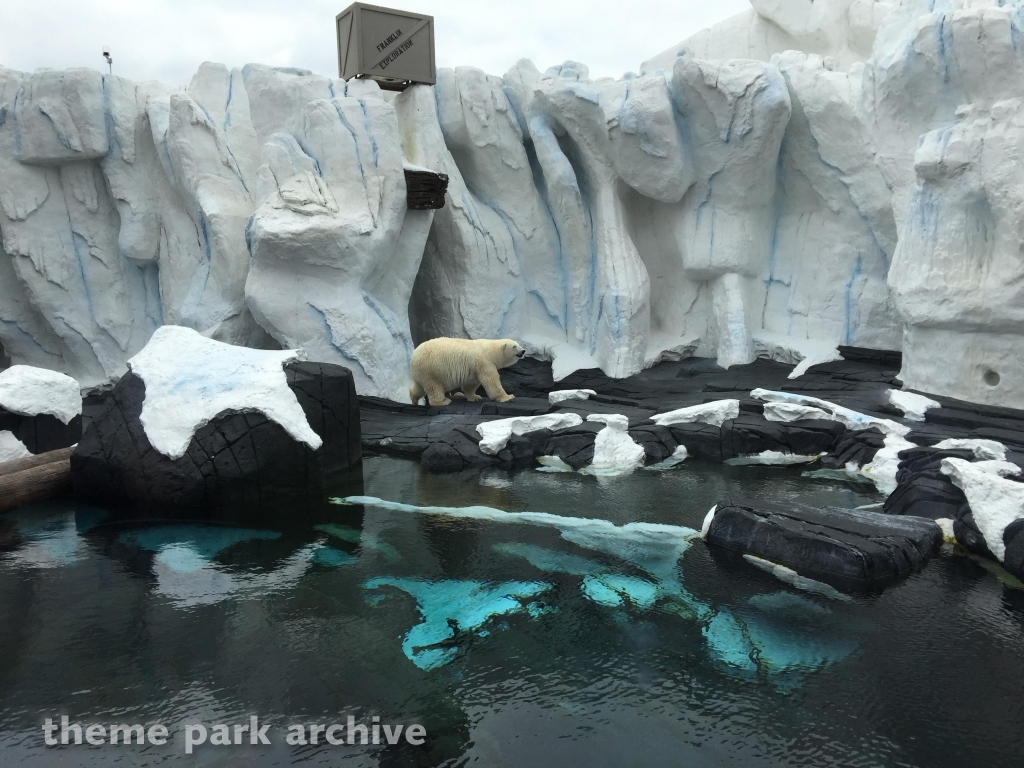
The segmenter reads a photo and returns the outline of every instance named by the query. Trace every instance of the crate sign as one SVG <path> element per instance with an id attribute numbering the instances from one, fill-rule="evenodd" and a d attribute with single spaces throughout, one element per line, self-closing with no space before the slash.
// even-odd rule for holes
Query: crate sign
<path id="1" fill-rule="evenodd" d="M 434 47 L 433 17 L 361 3 L 354 3 L 336 17 L 339 66 L 339 76 L 345 80 L 355 77 L 373 78 L 384 89 L 401 90 L 413 83 L 435 84 L 436 78 Z"/>

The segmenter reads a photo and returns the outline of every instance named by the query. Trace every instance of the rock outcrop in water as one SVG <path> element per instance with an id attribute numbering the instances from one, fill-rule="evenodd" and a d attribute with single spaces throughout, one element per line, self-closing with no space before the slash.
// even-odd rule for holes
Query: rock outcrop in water
<path id="1" fill-rule="evenodd" d="M 109 393 L 91 398 L 86 411 L 86 426 L 71 463 L 76 496 L 111 503 L 130 502 L 146 508 L 192 507 L 206 509 L 236 506 L 254 508 L 266 502 L 322 490 L 335 478 L 360 460 L 358 406 L 351 372 L 337 365 L 301 361 L 297 353 L 250 350 L 205 339 L 193 331 L 169 326 L 160 330 L 143 351 L 129 362 L 130 370 Z"/>
<path id="2" fill-rule="evenodd" d="M 394 97 L 367 81 L 340 81 L 299 70 L 204 64 L 186 88 L 132 82 L 89 70 L 0 72 L 0 342 L 12 361 L 63 370 L 87 385 L 114 380 L 161 324 L 182 324 L 220 341 L 257 347 L 304 347 L 312 359 L 349 366 L 362 394 L 397 398 L 406 384 L 406 363 L 414 343 L 433 336 L 515 337 L 553 364 L 556 378 L 593 366 L 616 378 L 632 375 L 658 360 L 707 355 L 727 366 L 763 357 L 791 363 L 837 359 L 839 344 L 904 351 L 903 382 L 916 389 L 989 404 L 1024 407 L 1024 320 L 1019 311 L 1022 183 L 1018 178 L 1022 54 L 1016 45 L 1023 18 L 1021 2 L 756 0 L 752 11 L 647 62 L 640 75 L 591 80 L 585 66 L 571 62 L 543 71 L 522 60 L 501 78 L 469 68 L 439 71 L 436 87 L 416 86 Z M 404 167 L 427 168 L 450 176 L 446 206 L 434 213 L 407 209 Z"/>

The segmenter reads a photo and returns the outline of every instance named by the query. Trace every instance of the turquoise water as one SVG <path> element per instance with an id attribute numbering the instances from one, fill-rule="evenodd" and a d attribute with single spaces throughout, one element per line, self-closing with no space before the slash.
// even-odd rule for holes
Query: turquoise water
<path id="1" fill-rule="evenodd" d="M 0 517 L 0 753 L 3 765 L 254 765 L 921 766 L 1016 765 L 1024 751 L 1024 595 L 966 557 L 947 553 L 881 596 L 839 599 L 796 589 L 745 563 L 710 551 L 696 534 L 708 509 L 723 497 L 771 498 L 852 507 L 880 501 L 867 487 L 802 478 L 797 468 L 713 466 L 690 461 L 674 469 L 610 479 L 563 473 L 485 471 L 429 476 L 408 460 L 371 456 L 330 498 L 296 501 L 279 509 L 242 511 L 213 520 L 156 520 L 70 503 L 43 505 Z M 284 735 L 293 723 L 343 723 L 349 715 L 363 722 L 422 724 L 428 733 L 424 745 L 288 745 Z M 44 746 L 41 724 L 65 714 L 78 723 L 164 723 L 172 733 L 167 746 Z M 270 745 L 200 746 L 184 754 L 184 723 L 246 723 L 253 714 L 269 725 Z"/>

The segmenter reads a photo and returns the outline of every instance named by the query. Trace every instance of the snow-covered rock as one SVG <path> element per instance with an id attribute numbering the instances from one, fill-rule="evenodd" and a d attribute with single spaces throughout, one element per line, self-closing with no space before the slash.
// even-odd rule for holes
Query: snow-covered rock
<path id="1" fill-rule="evenodd" d="M 1004 534 L 1010 525 L 1024 517 L 1024 483 L 1008 479 L 1004 476 L 1019 475 L 1021 470 L 1016 465 L 1001 461 L 968 462 L 962 459 L 947 458 L 942 461 L 941 472 L 950 477 L 955 485 L 963 490 L 969 504 L 974 522 L 982 535 L 989 551 L 1000 561 L 1005 561 L 1007 550 Z"/>
<path id="2" fill-rule="evenodd" d="M 76 495 L 108 503 L 144 504 L 150 507 L 250 508 L 322 491 L 361 458 L 358 403 L 351 371 L 336 365 L 301 361 L 301 352 L 258 350 L 224 344 L 184 327 L 163 326 L 144 349 L 129 361 L 129 370 L 112 389 L 91 404 L 90 418 L 70 462 Z"/>
<path id="3" fill-rule="evenodd" d="M 66 425 L 82 413 L 82 398 L 79 384 L 74 379 L 55 371 L 21 365 L 16 365 L 0 372 L 0 407 L 11 413 L 23 416 L 51 415 Z"/>
<path id="4" fill-rule="evenodd" d="M 571 400 L 586 400 L 597 394 L 594 390 L 584 389 L 571 389 L 569 390 L 556 390 L 549 393 L 548 396 L 549 403 L 554 404 Z"/>
<path id="5" fill-rule="evenodd" d="M 532 431 L 543 429 L 558 430 L 580 425 L 584 420 L 578 415 L 573 413 L 557 413 L 534 416 L 515 417 L 486 422 L 477 425 L 476 430 L 480 436 L 479 451 L 489 455 L 497 455 L 505 446 L 512 435 L 522 435 Z"/>
<path id="6" fill-rule="evenodd" d="M 72 378 L 52 370 L 21 365 L 16 365 L 0 372 L 0 434 L 4 435 L 0 454 L 8 456 L 7 460 L 33 454 L 43 453 L 74 445 L 80 437 L 82 428 L 82 398 L 79 384 Z"/>
<path id="7" fill-rule="evenodd" d="M 590 414 L 586 421 L 606 424 L 604 428 L 598 433 L 595 440 L 593 461 L 585 471 L 597 475 L 618 475 L 627 474 L 644 465 L 645 452 L 643 447 L 634 442 L 628 433 L 629 421 L 627 417 L 619 414 Z"/>
<path id="8" fill-rule="evenodd" d="M 294 394 L 288 386 L 283 365 L 302 358 L 302 350 L 276 351 L 253 350 L 225 344 L 206 338 L 187 328 L 165 325 L 157 331 L 143 350 L 128 361 L 129 368 L 145 384 L 146 392 L 140 419 L 150 444 L 158 451 L 174 461 L 184 455 L 197 430 L 224 412 L 258 412 L 280 425 L 295 439 L 315 450 L 322 446 L 322 440 L 311 428 Z"/>
<path id="9" fill-rule="evenodd" d="M 819 398 L 793 393 L 756 389 L 751 391 L 751 397 L 770 403 L 810 406 L 823 412 L 826 416 L 820 416 L 815 414 L 815 418 L 826 418 L 840 422 L 849 429 L 858 430 L 873 427 L 878 428 L 883 434 L 903 437 L 911 431 L 910 427 L 891 420 L 871 416 Z"/>

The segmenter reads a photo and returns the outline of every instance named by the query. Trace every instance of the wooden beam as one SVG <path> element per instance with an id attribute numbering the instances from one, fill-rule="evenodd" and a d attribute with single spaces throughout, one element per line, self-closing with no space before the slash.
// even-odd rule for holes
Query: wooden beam
<path id="1" fill-rule="evenodd" d="M 445 204 L 445 195 L 447 190 L 449 179 L 448 175 L 425 171 L 405 169 L 404 171 L 407 187 L 407 207 L 411 210 L 426 210 L 443 208 Z"/>
<path id="2" fill-rule="evenodd" d="M 57 497 L 69 493 L 72 489 L 70 457 L 75 448 L 67 448 L 0 464 L 0 512 L 7 512 L 32 503 Z"/>

